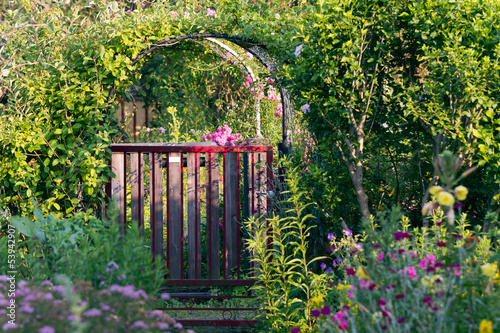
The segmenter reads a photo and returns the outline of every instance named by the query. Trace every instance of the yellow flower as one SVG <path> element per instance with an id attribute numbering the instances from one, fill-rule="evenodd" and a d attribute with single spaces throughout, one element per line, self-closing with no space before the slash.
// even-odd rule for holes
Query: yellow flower
<path id="1" fill-rule="evenodd" d="M 479 333 L 493 333 L 492 321 L 485 320 L 483 319 L 480 324 L 479 327 Z"/>
<path id="2" fill-rule="evenodd" d="M 433 186 L 429 189 L 429 193 L 432 195 L 437 196 L 440 192 L 444 190 L 441 186 Z"/>
<path id="3" fill-rule="evenodd" d="M 492 277 L 497 273 L 498 268 L 496 263 L 492 264 L 488 263 L 489 264 L 485 264 L 480 267 L 483 275 L 484 275 L 491 278 Z"/>
<path id="4" fill-rule="evenodd" d="M 451 206 L 455 203 L 455 199 L 452 194 L 449 193 L 445 191 L 441 191 L 437 196 L 438 203 L 443 206 Z"/>
<path id="5" fill-rule="evenodd" d="M 468 189 L 465 187 L 461 185 L 455 188 L 455 194 L 456 198 L 460 201 L 462 201 L 466 199 L 468 193 Z"/>
<path id="6" fill-rule="evenodd" d="M 426 287 L 434 287 L 434 284 L 438 281 L 443 281 L 443 277 L 440 275 L 434 275 L 432 276 L 425 276 L 421 278 L 421 283 Z"/>
<path id="7" fill-rule="evenodd" d="M 324 299 L 321 297 L 314 297 L 310 300 L 317 306 L 318 306 L 324 302 Z"/>
<path id="8" fill-rule="evenodd" d="M 358 266 L 356 273 L 356 277 L 357 276 L 363 279 L 368 280 L 369 280 L 369 277 L 364 267 L 362 266 Z"/>

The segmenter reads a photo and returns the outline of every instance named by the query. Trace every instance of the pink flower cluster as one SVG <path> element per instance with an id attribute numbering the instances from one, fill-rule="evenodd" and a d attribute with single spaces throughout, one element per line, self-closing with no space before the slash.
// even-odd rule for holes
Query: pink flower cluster
<path id="1" fill-rule="evenodd" d="M 222 127 L 218 127 L 217 131 L 210 134 L 203 134 L 203 142 L 209 141 L 216 142 L 218 145 L 223 146 L 229 145 L 234 147 L 236 142 L 242 140 L 240 133 L 233 134 L 231 129 L 227 124 Z"/>
<path id="2" fill-rule="evenodd" d="M 268 76 L 265 80 L 266 82 L 261 83 L 255 87 L 250 87 L 252 81 L 249 75 L 245 83 L 245 87 L 249 88 L 249 92 L 259 101 L 264 98 L 268 100 L 272 100 L 281 101 L 281 96 L 277 89 L 272 85 L 276 81 Z M 267 89 L 267 94 L 265 93 Z"/>
<path id="3" fill-rule="evenodd" d="M 216 12 L 217 11 L 210 9 L 212 8 L 207 8 L 207 16 L 215 16 Z"/>
<path id="4" fill-rule="evenodd" d="M 343 311 L 339 311 L 341 312 L 337 312 L 332 318 L 333 322 L 337 325 L 339 330 L 347 330 L 348 328 L 348 320 L 347 316 L 348 316 L 347 312 Z"/>

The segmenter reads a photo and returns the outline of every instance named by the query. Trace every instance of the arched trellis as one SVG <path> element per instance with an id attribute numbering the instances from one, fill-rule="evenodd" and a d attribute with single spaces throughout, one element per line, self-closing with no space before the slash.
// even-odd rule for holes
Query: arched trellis
<path id="1" fill-rule="evenodd" d="M 271 74 L 276 66 L 276 63 L 269 54 L 266 49 L 265 44 L 259 43 L 249 39 L 233 35 L 216 33 L 196 33 L 167 38 L 161 40 L 139 53 L 137 57 L 133 60 L 131 65 L 135 65 L 157 49 L 164 47 L 172 46 L 184 40 L 191 40 L 202 39 L 212 43 L 216 43 L 220 45 L 216 39 L 226 40 L 235 44 L 249 52 L 257 58 L 267 69 Z M 289 91 L 278 78 L 276 81 L 280 90 L 283 114 L 282 121 L 282 142 L 278 144 L 278 149 L 280 153 L 285 155 L 289 153 L 291 146 L 292 135 L 291 130 L 292 117 L 293 115 L 290 100 L 290 96 Z M 111 99 L 117 87 L 113 85 L 110 90 L 109 99 Z"/>

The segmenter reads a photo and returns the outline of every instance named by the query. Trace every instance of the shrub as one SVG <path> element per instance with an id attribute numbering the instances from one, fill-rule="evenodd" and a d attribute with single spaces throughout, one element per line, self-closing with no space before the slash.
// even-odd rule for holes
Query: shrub
<path id="1" fill-rule="evenodd" d="M 144 290 L 137 289 L 132 285 L 124 286 L 112 285 L 108 288 L 100 290 L 95 289 L 89 281 L 76 281 L 73 285 L 65 276 L 60 276 L 55 280 L 62 284 L 54 285 L 49 279 L 40 283 L 22 280 L 18 281 L 14 299 L 16 308 L 14 326 L 10 322 L 10 311 L 7 307 L 11 302 L 5 297 L 4 292 L 0 293 L 0 303 L 2 307 L 0 311 L 0 326 L 6 331 L 51 333 L 58 332 L 159 332 L 194 332 L 190 330 L 182 330 L 182 325 L 160 310 L 147 310 L 157 298 L 148 295 Z M 9 276 L 1 275 L 0 280 L 0 289 L 8 290 Z"/>
<path id="2" fill-rule="evenodd" d="M 156 292 L 160 285 L 163 274 L 161 264 L 153 269 L 150 251 L 144 244 L 136 226 L 128 227 L 123 234 L 118 225 L 80 214 L 68 219 L 56 219 L 51 215 L 44 217 L 40 209 L 34 209 L 35 222 L 27 217 L 11 217 L 11 223 L 16 229 L 16 247 L 15 251 L 17 270 L 26 278 L 42 281 L 47 279 L 52 280 L 57 274 L 65 274 L 72 280 L 80 279 L 90 282 L 94 288 L 108 287 L 112 284 L 126 285 L 131 284 L 148 292 Z M 0 253 L 2 258 L 7 258 L 8 246 L 7 248 L 8 237 L 2 237 L 0 241 Z M 0 267 L 4 272 L 9 271 L 7 261 L 1 261 Z"/>

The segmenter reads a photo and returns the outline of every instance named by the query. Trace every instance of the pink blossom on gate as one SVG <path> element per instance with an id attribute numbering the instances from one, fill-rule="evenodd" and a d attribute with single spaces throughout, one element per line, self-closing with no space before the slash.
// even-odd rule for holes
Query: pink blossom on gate
<path id="1" fill-rule="evenodd" d="M 215 16 L 216 11 L 211 9 L 212 8 L 207 8 L 207 16 Z"/>

